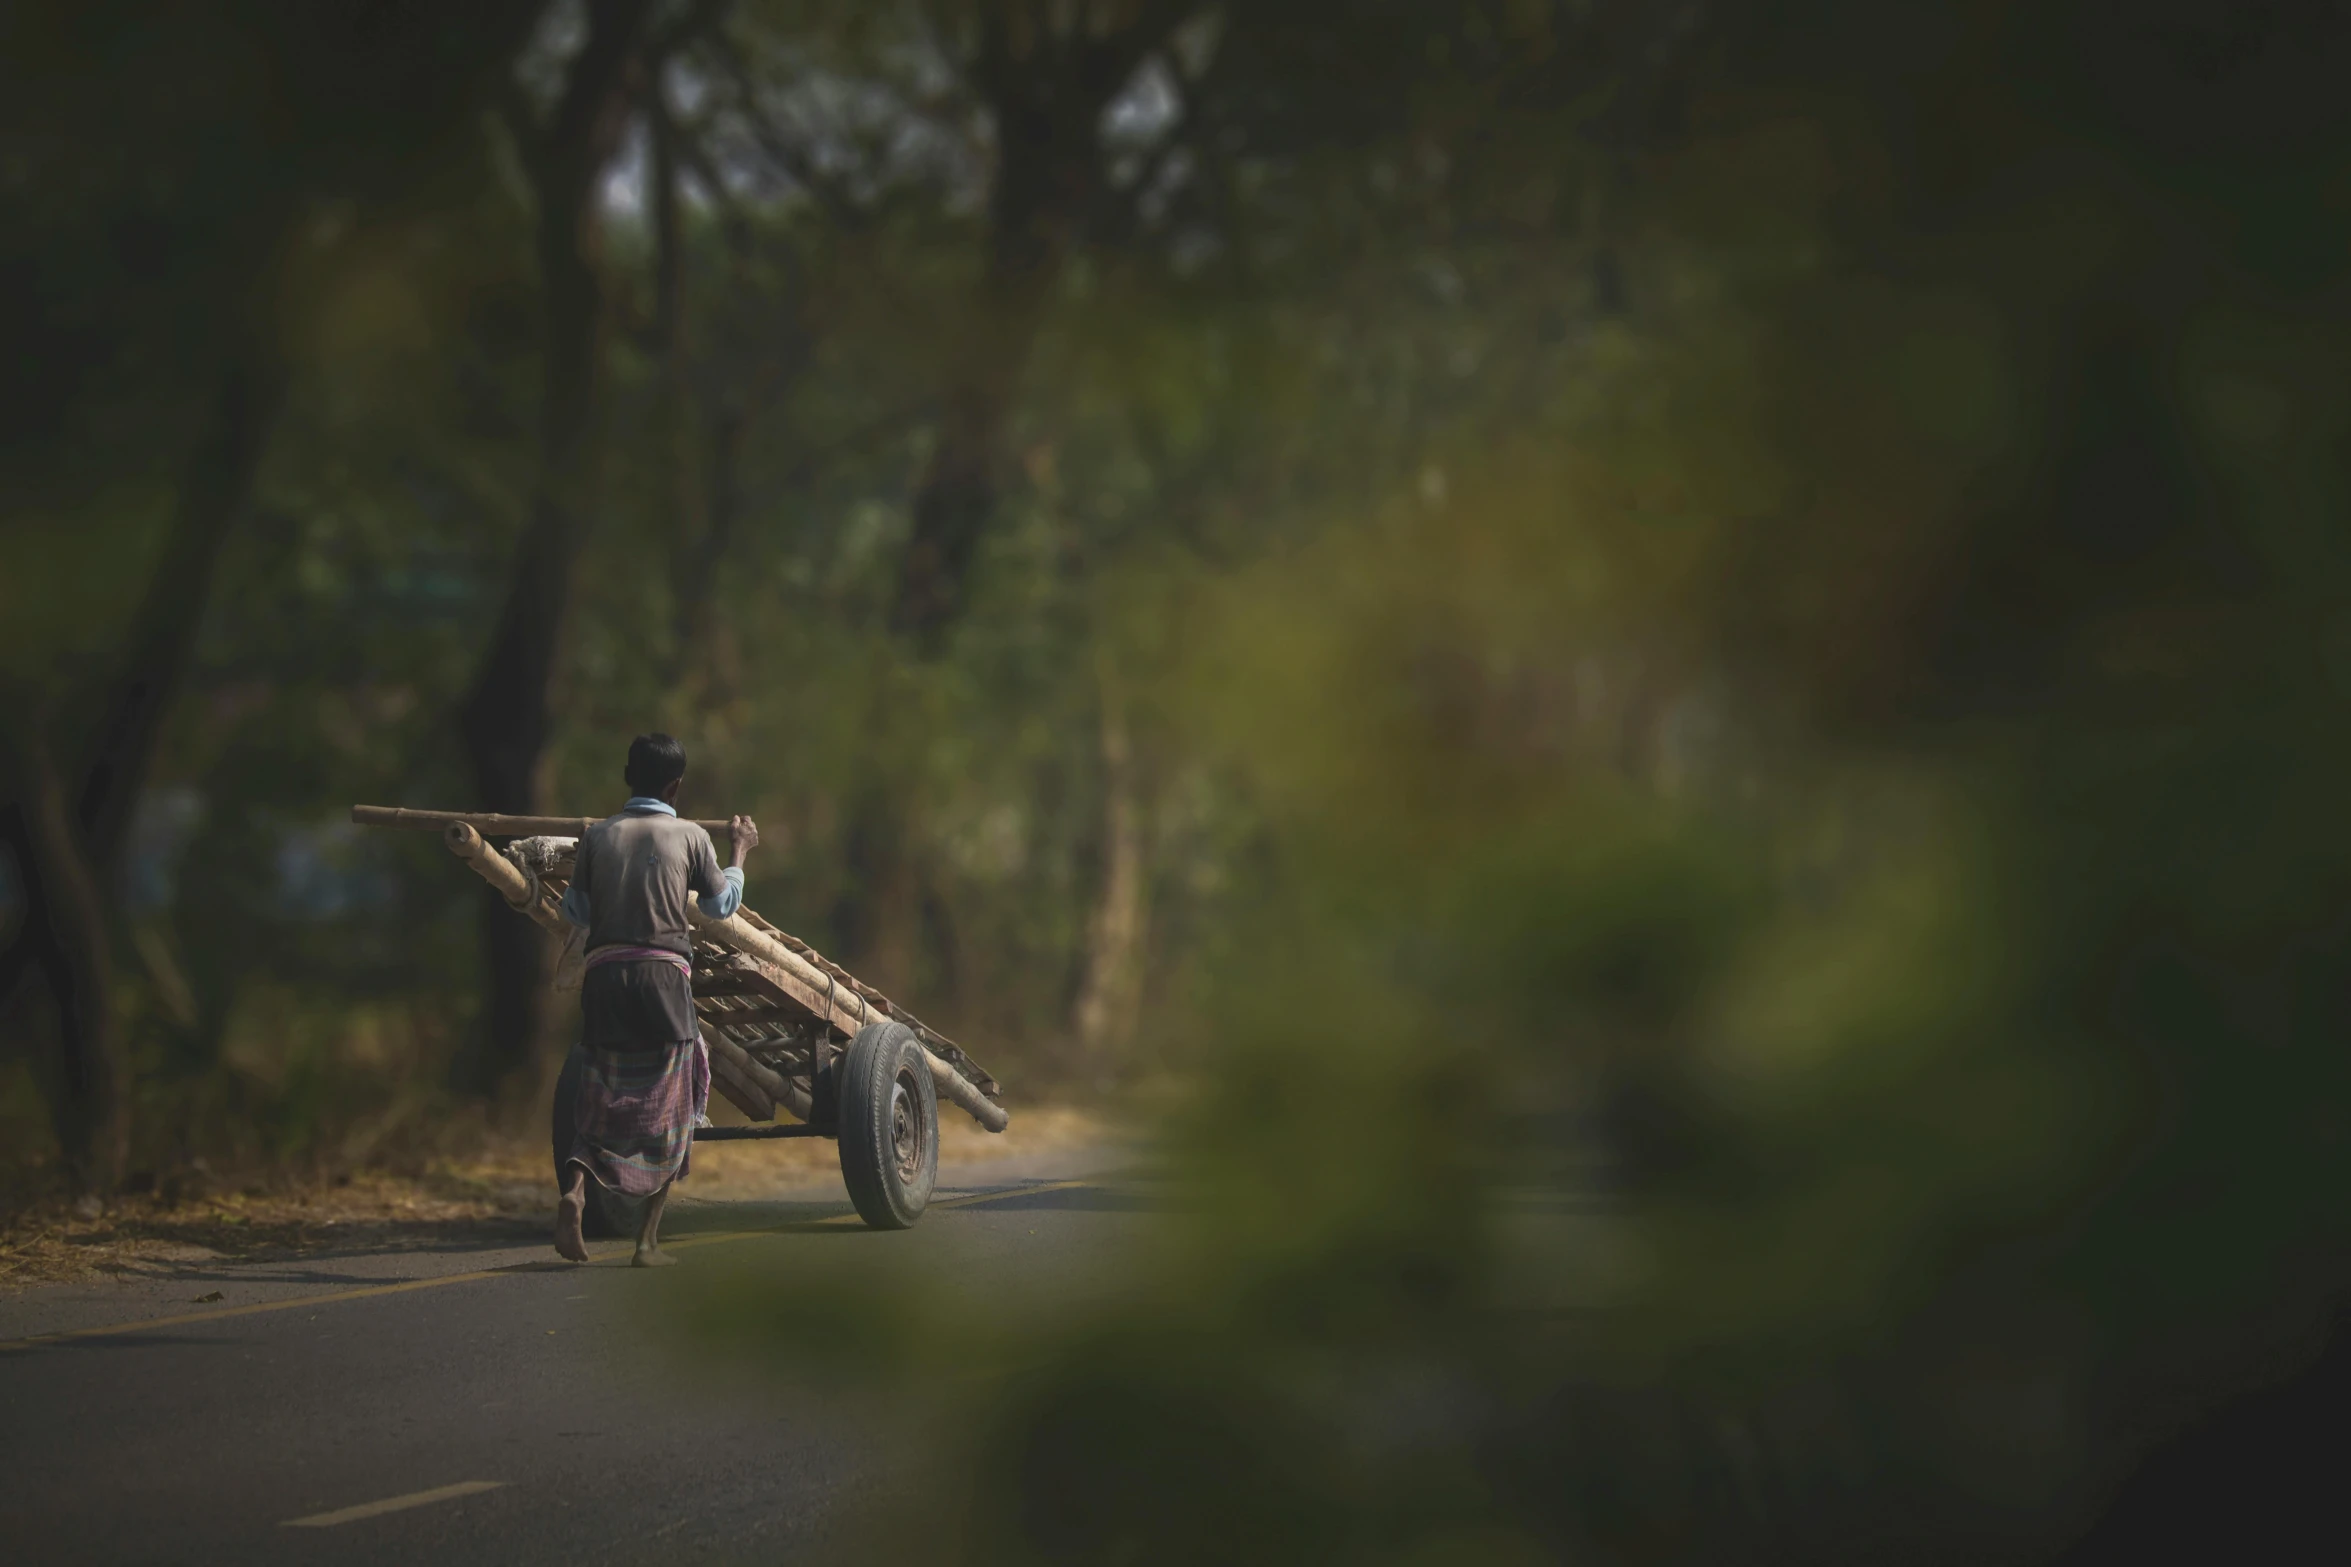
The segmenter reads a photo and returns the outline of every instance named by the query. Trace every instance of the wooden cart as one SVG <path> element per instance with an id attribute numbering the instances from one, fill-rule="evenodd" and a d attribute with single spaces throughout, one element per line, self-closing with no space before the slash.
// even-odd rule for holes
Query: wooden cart
<path id="1" fill-rule="evenodd" d="M 844 1183 L 860 1216 L 875 1229 L 905 1229 L 921 1215 L 936 1181 L 939 1101 L 951 1102 L 992 1133 L 1008 1125 L 996 1080 L 953 1043 L 892 1000 L 744 907 L 725 920 L 710 919 L 691 904 L 694 1008 L 709 1052 L 713 1087 L 755 1125 L 697 1128 L 696 1141 L 819 1135 L 837 1140 Z M 351 818 L 360 825 L 428 828 L 518 911 L 568 942 L 556 984 L 577 988 L 579 933 L 558 912 L 574 866 L 577 838 L 597 819 L 511 816 L 355 806 Z M 554 1105 L 558 1158 L 570 1123 L 566 1090 L 577 1074 L 568 1069 Z M 699 824 L 723 836 L 728 822 Z M 486 840 L 509 838 L 502 851 Z"/>

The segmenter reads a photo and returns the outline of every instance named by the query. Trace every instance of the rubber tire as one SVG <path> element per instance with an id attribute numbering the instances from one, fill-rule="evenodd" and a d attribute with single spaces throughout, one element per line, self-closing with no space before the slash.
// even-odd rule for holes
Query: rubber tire
<path id="1" fill-rule="evenodd" d="M 642 1203 L 617 1195 L 590 1178 L 582 1226 L 584 1239 L 606 1239 L 635 1236 L 642 1221 Z M 556 1182 L 559 1191 L 564 1181 L 563 1159 L 570 1142 L 581 1062 L 581 1049 L 576 1043 L 569 1051 L 556 1084 L 551 1112 L 551 1154 Z"/>
<path id="2" fill-rule="evenodd" d="M 854 1206 L 870 1229 L 897 1230 L 912 1227 L 927 1205 L 936 1182 L 938 1163 L 938 1114 L 936 1090 L 923 1047 L 906 1025 L 886 1020 L 867 1025 L 850 1042 L 838 1070 L 839 1156 L 843 1177 Z M 921 1122 L 914 1132 L 918 1160 L 911 1179 L 902 1176 L 894 1145 L 894 1089 L 903 1089 L 907 1107 Z"/>

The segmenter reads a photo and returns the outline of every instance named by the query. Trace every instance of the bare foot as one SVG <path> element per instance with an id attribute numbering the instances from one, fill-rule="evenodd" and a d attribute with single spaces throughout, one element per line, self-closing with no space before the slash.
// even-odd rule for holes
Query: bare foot
<path id="1" fill-rule="evenodd" d="M 659 1250 L 659 1230 L 668 1197 L 674 1182 L 665 1184 L 647 1199 L 632 1264 L 637 1267 L 656 1267 L 673 1265 L 675 1258 Z"/>
<path id="2" fill-rule="evenodd" d="M 584 1263 L 590 1260 L 585 1249 L 582 1231 L 585 1203 L 584 1183 L 566 1191 L 559 1199 L 554 1225 L 554 1245 L 560 1256 L 575 1263 Z"/>

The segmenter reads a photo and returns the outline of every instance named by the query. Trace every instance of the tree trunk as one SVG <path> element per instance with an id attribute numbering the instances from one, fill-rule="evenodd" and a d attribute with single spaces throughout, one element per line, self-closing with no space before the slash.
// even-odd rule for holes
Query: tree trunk
<path id="1" fill-rule="evenodd" d="M 697 421 L 688 364 L 678 132 L 657 93 L 647 107 L 651 152 L 650 206 L 655 246 L 653 350 L 661 368 L 654 416 L 657 454 L 668 515 L 656 524 L 670 541 L 672 638 L 665 683 L 674 693 L 700 675 L 698 646 L 715 564 L 711 520 L 707 517 L 694 438 Z M 692 696 L 683 695 L 681 705 L 692 706 Z"/>
<path id="2" fill-rule="evenodd" d="M 577 406 L 560 421 L 551 419 L 543 449 L 544 474 L 490 647 L 462 715 L 462 732 L 482 809 L 528 815 L 538 806 L 538 771 L 549 728 L 549 696 L 556 644 L 568 595 L 577 535 L 576 494 L 559 465 L 578 460 L 585 444 L 585 406 Z M 459 1084 L 483 1092 L 527 1059 L 539 1033 L 542 954 L 538 933 L 493 899 L 483 899 L 482 918 L 491 989 L 484 1036 L 458 1063 Z M 574 343 L 572 352 L 549 352 L 551 394 L 556 362 L 582 363 Z M 551 309 L 550 335 L 570 335 L 579 322 L 555 319 Z"/>
<path id="3" fill-rule="evenodd" d="M 671 548 L 671 653 L 665 681 L 678 714 L 674 726 L 682 736 L 699 733 L 701 717 L 731 699 L 731 684 L 723 668 L 714 611 L 720 570 L 731 546 L 738 506 L 738 475 L 745 416 L 739 402 L 722 390 L 706 419 L 694 388 L 686 316 L 685 257 L 680 180 L 685 159 L 680 130 L 657 101 L 649 113 L 652 150 L 651 206 L 656 243 L 655 353 L 662 367 L 657 417 L 657 435 L 670 514 L 664 521 Z M 713 786 L 709 772 L 696 769 L 705 787 Z"/>
<path id="4" fill-rule="evenodd" d="M 250 500 L 280 390 L 275 373 L 255 358 L 242 358 L 225 371 L 182 483 L 172 525 L 130 628 L 127 651 L 106 700 L 86 760 L 71 789 L 71 815 L 81 855 L 100 890 L 113 887 L 129 822 L 144 784 L 164 717 L 189 665 L 222 546 Z M 39 911 L 36 906 L 0 960 L 0 998 L 30 966 L 29 940 Z"/>
<path id="5" fill-rule="evenodd" d="M 741 459 L 746 416 L 742 408 L 729 404 L 714 411 L 708 423 L 708 479 L 699 492 L 704 511 L 704 531 L 679 601 L 680 630 L 691 660 L 688 667 L 704 708 L 723 708 L 732 701 L 738 685 L 738 659 L 731 640 L 722 630 L 716 614 L 718 576 L 730 548 L 741 506 Z"/>
<path id="6" fill-rule="evenodd" d="M 912 500 L 910 537 L 902 563 L 892 624 L 896 630 L 911 634 L 926 652 L 936 652 L 965 607 L 968 580 L 981 542 L 1000 500 L 1002 462 L 1017 355 L 1025 355 L 1029 333 L 1019 331 L 1017 344 L 1005 340 L 1015 335 L 1001 325 L 983 354 L 990 362 L 961 377 L 946 390 L 934 445 Z"/>
<path id="7" fill-rule="evenodd" d="M 851 808 L 844 843 L 845 888 L 832 909 L 832 922 L 849 965 L 888 991 L 901 995 L 912 993 L 919 978 L 922 905 L 921 879 L 908 843 L 909 801 L 890 793 L 887 780 L 868 783 Z"/>
<path id="8" fill-rule="evenodd" d="M 1104 109 L 1149 51 L 1182 19 L 1180 8 L 1144 7 L 1107 33 L 1051 37 L 1030 27 L 1011 28 L 992 9 L 984 18 L 976 76 L 995 123 L 997 164 L 988 207 L 988 261 L 970 332 L 948 369 L 937 439 L 913 498 L 911 534 L 901 568 L 892 624 L 934 654 L 967 603 L 969 576 L 999 502 L 1005 439 L 1017 387 L 1049 299 L 1075 251 L 1113 199 L 1102 162 L 1098 127 Z"/>
<path id="9" fill-rule="evenodd" d="M 12 737 L 5 766 L 16 800 L 5 824 L 24 890 L 27 911 L 18 941 L 25 965 L 42 973 L 56 1007 L 56 1044 L 43 1069 L 55 1133 L 68 1171 L 78 1189 L 108 1191 L 119 1181 L 127 1146 L 126 1074 L 111 993 L 111 961 L 104 898 L 47 739 L 45 716 L 36 716 L 24 733 Z"/>
<path id="10" fill-rule="evenodd" d="M 604 0 L 590 5 L 590 37 L 576 58 L 552 120 L 529 160 L 539 206 L 536 237 L 542 294 L 542 394 L 532 511 L 484 658 L 459 717 L 480 808 L 516 815 L 536 812 L 540 767 L 551 725 L 551 687 L 584 516 L 592 496 L 603 322 L 600 207 L 601 180 L 625 125 L 649 0 Z M 484 1025 L 453 1067 L 459 1087 L 485 1092 L 529 1061 L 543 1024 L 543 943 L 535 928 L 514 919 L 502 903 L 485 895 L 481 914 L 491 990 Z"/>
<path id="11" fill-rule="evenodd" d="M 0 999 L 34 969 L 43 974 L 56 1006 L 58 1041 L 47 1076 L 57 1137 L 75 1181 L 89 1190 L 104 1190 L 119 1178 L 128 1129 L 122 1048 L 113 1009 L 107 897 L 117 882 L 128 825 L 150 767 L 164 718 L 189 666 L 223 543 L 249 503 L 278 397 L 277 373 L 256 357 L 243 357 L 226 369 L 182 483 L 169 534 L 133 621 L 127 650 L 84 763 L 70 786 L 53 756 L 50 721 L 38 713 L 9 741 L 8 778 L 15 801 L 0 818 L 0 830 L 16 862 L 26 904 L 23 922 L 0 961 Z"/>
<path id="12" fill-rule="evenodd" d="M 75 794 L 75 817 L 91 864 L 104 885 L 110 885 L 129 822 L 145 780 L 162 722 L 189 664 L 223 542 L 249 503 L 281 389 L 275 369 L 248 357 L 231 364 L 216 392 L 205 432 L 191 456 L 169 535 L 132 626 L 129 651 Z"/>
<path id="13" fill-rule="evenodd" d="M 1123 694 L 1113 665 L 1106 656 L 1101 663 L 1101 747 L 1104 772 L 1103 869 L 1100 898 L 1089 922 L 1085 977 L 1074 1009 L 1074 1023 L 1089 1073 L 1098 1078 L 1112 1076 L 1116 1054 L 1132 1037 L 1140 1012 L 1143 952 L 1148 922 L 1148 874 L 1143 814 L 1138 796 Z"/>
<path id="14" fill-rule="evenodd" d="M 1098 196 L 1095 117 L 1061 108 L 1038 110 L 1029 100 L 1041 93 L 1033 82 L 1006 89 L 994 106 L 999 132 L 998 167 L 989 207 L 988 266 L 948 368 L 935 443 L 912 500 L 910 537 L 901 570 L 892 624 L 933 653 L 965 608 L 970 574 L 1000 499 L 1006 440 L 1015 395 L 1051 292 L 1066 265 L 1078 227 Z"/>

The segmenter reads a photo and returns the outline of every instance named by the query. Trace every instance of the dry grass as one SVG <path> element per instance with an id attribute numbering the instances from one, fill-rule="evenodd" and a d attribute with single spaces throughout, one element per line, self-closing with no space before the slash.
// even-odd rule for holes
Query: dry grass
<path id="1" fill-rule="evenodd" d="M 202 1259 L 258 1260 L 357 1250 L 412 1250 L 510 1237 L 518 1245 L 544 1237 L 554 1193 L 545 1139 L 519 1137 L 489 1144 L 472 1157 L 439 1159 L 415 1171 L 368 1170 L 329 1179 L 277 1173 L 231 1181 L 197 1173 L 179 1178 L 167 1192 L 119 1196 L 88 1212 L 58 1193 L 20 1199 L 0 1217 L 0 1291 L 128 1273 Z M 748 1200 L 833 1180 L 838 1167 L 835 1144 L 822 1139 L 706 1144 L 694 1152 L 694 1172 L 680 1194 L 697 1201 Z M 1103 1143 L 1104 1121 L 1088 1111 L 1049 1107 L 1023 1109 L 1002 1136 L 989 1136 L 959 1116 L 942 1124 L 941 1160 L 946 1176 L 982 1160 L 1024 1159 Z"/>
<path id="2" fill-rule="evenodd" d="M 24 1203 L 0 1222 L 0 1289 L 17 1289 L 206 1258 L 253 1260 L 299 1256 L 323 1251 L 418 1249 L 503 1231 L 520 1238 L 543 1217 L 549 1184 L 542 1150 L 536 1167 L 519 1145 L 510 1152 L 464 1163 L 446 1162 L 416 1173 L 364 1172 L 330 1181 L 275 1180 L 237 1188 L 119 1196 L 95 1212 L 58 1195 Z"/>

